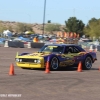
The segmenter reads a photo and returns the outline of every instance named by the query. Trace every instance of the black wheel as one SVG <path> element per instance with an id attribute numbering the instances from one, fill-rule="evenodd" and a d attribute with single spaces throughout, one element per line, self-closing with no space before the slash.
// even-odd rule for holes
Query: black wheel
<path id="1" fill-rule="evenodd" d="M 83 69 L 89 70 L 90 68 L 91 70 L 92 64 L 92 59 L 89 55 L 88 57 L 86 57 L 84 62 L 83 65 Z"/>
<path id="2" fill-rule="evenodd" d="M 59 62 L 57 58 L 58 57 L 53 57 L 50 62 L 50 66 L 51 70 L 58 70 L 59 66 Z"/>

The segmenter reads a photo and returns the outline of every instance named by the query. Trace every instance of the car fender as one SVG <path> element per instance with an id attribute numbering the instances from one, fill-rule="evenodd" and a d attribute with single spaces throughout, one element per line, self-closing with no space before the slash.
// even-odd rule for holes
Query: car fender
<path id="1" fill-rule="evenodd" d="M 56 54 L 52 54 L 47 57 L 47 61 L 52 61 L 50 60 L 54 57 L 57 57 L 59 61 L 59 59 L 58 56 Z"/>
<path id="2" fill-rule="evenodd" d="M 83 63 L 84 61 L 88 55 L 89 56 L 92 58 L 92 63 L 93 61 L 93 57 L 90 53 L 86 53 L 84 56 L 84 58 Z"/>

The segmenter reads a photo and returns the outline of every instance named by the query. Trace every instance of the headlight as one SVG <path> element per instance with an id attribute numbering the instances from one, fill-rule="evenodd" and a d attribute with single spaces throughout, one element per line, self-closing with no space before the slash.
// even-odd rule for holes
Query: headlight
<path id="1" fill-rule="evenodd" d="M 20 62 L 22 62 L 22 59 L 19 59 Z"/>
<path id="2" fill-rule="evenodd" d="M 16 58 L 16 62 L 19 62 L 19 58 Z"/>
<path id="3" fill-rule="evenodd" d="M 41 63 L 41 60 L 37 59 L 36 60 L 35 58 L 34 63 Z"/>
<path id="4" fill-rule="evenodd" d="M 34 60 L 34 63 L 37 63 L 37 60 Z"/>
<path id="5" fill-rule="evenodd" d="M 41 63 L 41 60 L 37 60 L 37 63 Z"/>

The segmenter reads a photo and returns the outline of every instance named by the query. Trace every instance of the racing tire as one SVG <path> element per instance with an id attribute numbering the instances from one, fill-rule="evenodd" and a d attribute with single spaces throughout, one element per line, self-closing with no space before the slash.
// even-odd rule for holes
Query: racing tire
<path id="1" fill-rule="evenodd" d="M 53 57 L 50 62 L 50 69 L 53 70 L 58 70 L 59 68 L 59 61 L 57 57 Z"/>
<path id="2" fill-rule="evenodd" d="M 89 56 L 87 56 L 84 61 L 83 64 L 83 69 L 88 70 L 90 70 L 92 66 L 92 58 Z"/>

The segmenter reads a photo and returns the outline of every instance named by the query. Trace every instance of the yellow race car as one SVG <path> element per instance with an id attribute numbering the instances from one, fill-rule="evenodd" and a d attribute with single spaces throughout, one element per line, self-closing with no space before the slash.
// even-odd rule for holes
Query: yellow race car
<path id="1" fill-rule="evenodd" d="M 59 69 L 61 67 L 73 66 L 74 68 L 74 65 L 78 65 L 78 64 L 81 60 L 83 68 L 86 69 L 91 69 L 92 65 L 95 61 L 96 59 L 97 61 L 96 53 L 94 52 L 86 52 L 84 49 L 77 45 L 73 44 L 49 44 L 45 45 L 37 52 L 29 54 L 31 53 L 26 53 L 18 54 L 18 52 L 15 58 L 17 66 L 23 68 L 45 68 L 46 66 L 47 61 L 48 61 L 50 65 L 50 69 L 55 70 Z"/>

